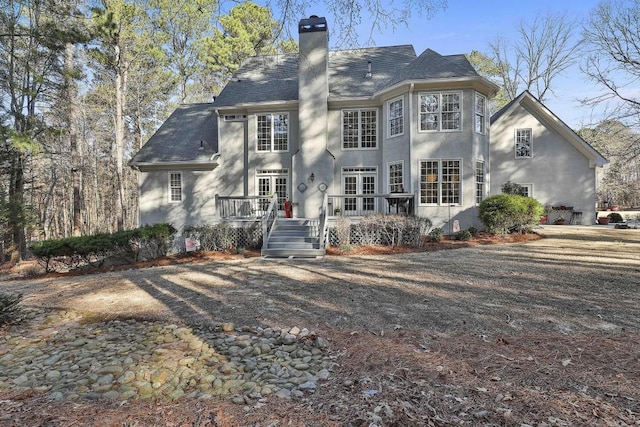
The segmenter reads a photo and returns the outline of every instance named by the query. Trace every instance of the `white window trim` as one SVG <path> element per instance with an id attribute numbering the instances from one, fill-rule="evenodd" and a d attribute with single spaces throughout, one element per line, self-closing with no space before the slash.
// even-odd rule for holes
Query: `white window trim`
<path id="1" fill-rule="evenodd" d="M 418 206 L 427 206 L 434 207 L 438 206 L 443 207 L 452 206 L 456 207 L 463 206 L 464 198 L 464 186 L 463 173 L 464 163 L 462 158 L 424 158 L 418 160 L 418 200 Z M 442 161 L 459 161 L 459 183 L 460 181 L 459 203 L 443 203 L 442 198 L 443 194 L 442 189 Z M 438 203 L 421 203 L 421 163 L 426 161 L 431 161 L 429 162 L 438 161 Z"/>
<path id="2" fill-rule="evenodd" d="M 533 133 L 532 128 L 518 128 L 514 129 L 514 158 L 517 159 L 532 159 L 533 157 Z M 530 135 L 530 149 L 529 156 L 518 156 L 517 149 L 517 145 L 518 131 L 525 131 L 528 130 Z"/>
<path id="3" fill-rule="evenodd" d="M 391 185 L 391 181 L 390 170 L 391 166 L 394 165 L 400 164 L 401 165 L 402 177 L 402 182 L 403 192 L 406 192 L 405 183 L 405 173 L 404 160 L 399 160 L 401 161 L 397 161 L 389 162 L 387 164 L 387 188 L 389 193 L 392 193 Z"/>
<path id="4" fill-rule="evenodd" d="M 487 132 L 487 97 L 475 91 L 474 96 L 474 117 L 473 124 L 474 132 L 480 134 L 485 135 Z M 477 105 L 477 101 L 478 97 L 484 99 L 484 110 L 482 113 L 483 120 L 482 131 L 478 131 L 476 128 L 476 117 L 478 113 L 476 109 Z"/>
<path id="5" fill-rule="evenodd" d="M 533 183 L 518 183 L 521 187 L 526 188 L 528 191 L 528 196 L 526 197 L 533 197 L 534 185 Z"/>
<path id="6" fill-rule="evenodd" d="M 379 112 L 377 108 L 347 108 L 341 110 L 341 127 L 340 146 L 343 151 L 368 150 L 378 150 L 380 145 L 379 139 Z M 357 111 L 360 120 L 360 113 L 364 111 L 376 111 L 376 124 L 375 122 L 376 130 L 376 147 L 363 147 L 361 123 L 358 121 L 358 147 L 350 148 L 344 148 L 344 113 L 347 111 Z"/>
<path id="7" fill-rule="evenodd" d="M 284 153 L 289 152 L 291 142 L 290 127 L 290 117 L 288 112 L 265 112 L 261 113 L 255 113 L 255 149 L 257 153 Z M 274 150 L 274 139 L 275 133 L 273 127 L 273 115 L 282 115 L 286 116 L 287 124 L 287 150 Z M 271 126 L 271 137 L 270 146 L 269 150 L 259 150 L 258 127 L 258 117 L 267 115 L 272 115 Z"/>
<path id="8" fill-rule="evenodd" d="M 476 164 L 474 176 L 475 182 L 475 202 L 476 206 L 480 204 L 486 197 L 487 182 L 486 169 L 486 164 L 485 160 L 481 159 L 477 159 Z M 482 183 L 483 187 L 480 201 L 478 201 L 478 196 L 477 187 L 479 182 L 478 180 L 478 176 L 477 172 L 478 168 L 478 163 L 482 163 L 482 175 L 483 179 Z"/>
<path id="9" fill-rule="evenodd" d="M 463 91 L 444 91 L 440 92 L 418 92 L 418 118 L 417 123 L 418 129 L 418 133 L 430 133 L 443 132 L 447 133 L 456 132 L 462 132 L 464 127 L 464 108 Z M 460 125 L 459 129 L 442 129 L 442 95 L 451 93 L 455 93 L 459 95 L 460 105 Z M 439 103 L 438 116 L 439 114 L 438 129 L 436 130 L 426 130 L 421 129 L 420 111 L 421 99 L 421 95 L 434 95 L 438 95 Z"/>
<path id="10" fill-rule="evenodd" d="M 405 120 L 406 110 L 404 100 L 404 96 L 401 96 L 394 98 L 387 101 L 387 136 L 389 139 L 399 137 L 404 135 L 405 125 Z M 391 132 L 391 104 L 398 101 L 402 101 L 402 115 L 401 117 L 402 121 L 402 132 L 392 135 Z"/>
<path id="11" fill-rule="evenodd" d="M 184 186 L 183 173 L 180 171 L 169 171 L 167 175 L 168 179 L 168 203 L 173 204 L 179 204 L 183 203 L 184 199 Z M 180 200 L 172 200 L 172 184 L 171 179 L 172 175 L 179 175 L 180 179 Z"/>

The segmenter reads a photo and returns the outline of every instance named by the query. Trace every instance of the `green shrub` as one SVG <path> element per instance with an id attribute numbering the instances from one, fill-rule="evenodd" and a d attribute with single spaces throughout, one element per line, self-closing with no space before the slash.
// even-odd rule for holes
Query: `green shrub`
<path id="1" fill-rule="evenodd" d="M 11 323 L 18 320 L 22 309 L 18 306 L 22 299 L 22 294 L 16 294 L 12 295 L 10 294 L 0 293 L 0 325 Z"/>
<path id="2" fill-rule="evenodd" d="M 471 239 L 472 237 L 472 233 L 468 230 L 461 230 L 455 234 L 455 239 L 461 241 L 467 241 Z"/>
<path id="3" fill-rule="evenodd" d="M 434 228 L 429 232 L 428 236 L 428 240 L 431 242 L 439 242 L 443 239 L 444 231 L 442 228 Z"/>
<path id="4" fill-rule="evenodd" d="M 488 197 L 479 204 L 479 218 L 490 232 L 504 234 L 511 232 L 528 232 L 538 223 L 543 211 L 542 205 L 536 200 L 530 197 L 511 194 L 501 194 Z"/>
<path id="5" fill-rule="evenodd" d="M 173 236 L 177 230 L 172 225 L 163 223 L 150 226 L 146 225 L 137 229 L 122 231 L 110 234 L 102 233 L 90 236 L 84 236 L 42 241 L 31 247 L 32 253 L 44 266 L 47 272 L 55 270 L 57 266 L 63 266 L 71 269 L 86 265 L 100 266 L 108 259 L 115 263 L 124 264 L 137 261 L 142 257 L 146 259 L 155 259 L 167 254 Z"/>
<path id="6" fill-rule="evenodd" d="M 472 226 L 467 229 L 473 238 L 474 237 L 478 234 L 478 229 Z"/>
<path id="7" fill-rule="evenodd" d="M 616 212 L 611 212 L 606 216 L 610 218 L 610 222 L 613 223 L 620 223 L 624 222 L 624 220 L 621 214 Z"/>

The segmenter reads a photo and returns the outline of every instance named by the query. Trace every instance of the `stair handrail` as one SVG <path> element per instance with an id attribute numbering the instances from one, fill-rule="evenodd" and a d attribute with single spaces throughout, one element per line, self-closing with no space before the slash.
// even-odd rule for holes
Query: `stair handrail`
<path id="1" fill-rule="evenodd" d="M 275 223 L 277 219 L 277 209 L 278 197 L 277 193 L 273 193 L 269 206 L 262 219 L 263 242 L 262 249 L 268 249 L 268 241 L 271 235 Z"/>
<path id="2" fill-rule="evenodd" d="M 324 195 L 322 205 L 320 209 L 320 213 L 319 236 L 319 245 L 320 249 L 326 249 L 326 244 L 328 229 L 327 213 L 328 211 L 328 195 L 325 191 Z"/>

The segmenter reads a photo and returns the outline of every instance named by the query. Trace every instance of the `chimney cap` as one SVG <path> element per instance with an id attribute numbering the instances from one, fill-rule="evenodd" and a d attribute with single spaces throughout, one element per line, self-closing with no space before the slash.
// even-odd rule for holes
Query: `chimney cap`
<path id="1" fill-rule="evenodd" d="M 327 20 L 323 17 L 319 17 L 315 15 L 311 15 L 310 17 L 305 19 L 301 19 L 299 23 L 299 33 L 327 31 Z"/>

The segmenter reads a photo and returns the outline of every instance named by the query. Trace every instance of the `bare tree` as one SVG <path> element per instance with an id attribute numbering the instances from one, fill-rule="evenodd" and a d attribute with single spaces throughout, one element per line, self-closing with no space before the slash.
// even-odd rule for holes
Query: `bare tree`
<path id="1" fill-rule="evenodd" d="M 606 90 L 603 94 L 584 100 L 589 104 L 597 104 L 608 101 L 613 101 L 614 108 L 609 113 L 611 119 L 620 120 L 631 126 L 640 126 L 640 93 L 638 89 L 640 77 L 640 0 L 602 2 L 593 10 L 587 23 L 584 28 L 584 38 L 589 52 L 582 67 L 583 72 Z"/>
<path id="2" fill-rule="evenodd" d="M 448 4 L 448 0 L 406 0 L 399 2 L 389 2 L 385 0 L 371 0 L 364 2 L 349 0 L 325 0 L 323 4 L 336 31 L 337 38 L 331 41 L 338 46 L 356 46 L 360 44 L 360 26 L 364 21 L 369 29 L 369 36 L 367 42 L 371 42 L 375 32 L 391 29 L 395 29 L 406 24 L 413 14 L 430 19 L 438 12 L 445 9 Z M 316 3 L 309 0 L 269 0 L 266 5 L 269 9 L 281 11 L 280 21 L 283 29 L 289 28 L 292 24 L 297 22 L 301 17 L 308 16 L 307 10 Z"/>
<path id="3" fill-rule="evenodd" d="M 513 99 L 524 90 L 528 90 L 542 102 L 553 92 L 553 83 L 556 78 L 576 62 L 576 53 L 580 42 L 574 37 L 577 29 L 577 22 L 565 14 L 549 14 L 542 16 L 538 15 L 533 20 L 520 22 L 517 29 L 518 37 L 513 42 L 500 37 L 490 44 L 490 54 L 497 66 L 507 100 Z"/>

